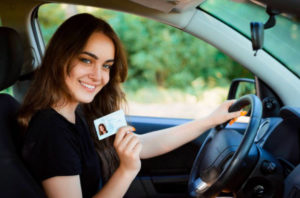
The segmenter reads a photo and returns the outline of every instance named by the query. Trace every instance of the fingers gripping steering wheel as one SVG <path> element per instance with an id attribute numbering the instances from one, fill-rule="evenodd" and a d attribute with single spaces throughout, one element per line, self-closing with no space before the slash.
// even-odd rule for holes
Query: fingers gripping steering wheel
<path id="1" fill-rule="evenodd" d="M 233 141 L 235 133 L 231 130 L 221 129 L 225 126 L 224 124 L 213 129 L 206 138 L 197 155 L 192 168 L 189 179 L 188 187 L 190 195 L 194 197 L 214 197 L 223 190 L 228 182 L 232 180 L 237 173 L 238 173 L 252 146 L 262 117 L 262 105 L 260 100 L 256 95 L 250 94 L 242 97 L 238 100 L 229 108 L 229 112 L 237 111 L 248 105 L 251 105 L 250 121 L 241 139 L 241 143 L 237 143 L 236 150 L 229 154 L 228 148 L 234 146 L 229 146 L 223 142 Z"/>

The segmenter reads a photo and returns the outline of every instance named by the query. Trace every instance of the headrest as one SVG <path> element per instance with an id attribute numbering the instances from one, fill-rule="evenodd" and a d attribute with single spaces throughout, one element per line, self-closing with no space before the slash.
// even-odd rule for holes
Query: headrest
<path id="1" fill-rule="evenodd" d="M 23 63 L 24 54 L 22 41 L 20 35 L 14 30 L 10 28 L 6 27 L 0 27 L 0 90 L 2 90 L 11 86 L 12 85 L 17 81 L 20 74 Z"/>

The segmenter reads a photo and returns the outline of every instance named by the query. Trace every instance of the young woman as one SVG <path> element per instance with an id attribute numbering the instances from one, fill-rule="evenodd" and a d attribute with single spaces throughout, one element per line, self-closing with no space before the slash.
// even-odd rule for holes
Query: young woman
<path id="1" fill-rule="evenodd" d="M 19 122 L 25 131 L 24 143 L 22 154 L 25 162 L 35 178 L 40 182 L 48 197 L 54 198 L 61 197 L 75 197 L 115 198 L 122 197 L 139 171 L 141 166 L 140 159 L 151 158 L 168 152 L 196 138 L 208 129 L 240 115 L 240 112 L 228 113 L 228 108 L 234 101 L 227 101 L 211 114 L 204 118 L 179 126 L 142 135 L 132 133 L 135 129 L 130 126 L 120 128 L 115 136 L 99 141 L 93 126 L 94 119 L 118 110 L 125 101 L 125 96 L 120 87 L 121 83 L 125 81 L 127 73 L 127 62 L 120 41 L 110 26 L 105 22 L 88 14 L 80 14 L 70 18 L 61 25 L 52 38 L 46 51 L 42 64 L 37 70 L 34 81 L 25 98 L 19 114 Z"/>

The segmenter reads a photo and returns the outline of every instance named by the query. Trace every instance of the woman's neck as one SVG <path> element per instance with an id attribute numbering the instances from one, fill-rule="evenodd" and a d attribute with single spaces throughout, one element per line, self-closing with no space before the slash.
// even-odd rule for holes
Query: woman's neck
<path id="1" fill-rule="evenodd" d="M 75 111 L 78 105 L 78 103 L 70 103 L 62 104 L 60 105 L 59 103 L 51 106 L 53 107 L 51 108 L 55 109 L 55 110 L 69 121 L 70 121 L 70 122 L 75 124 L 76 119 L 75 115 Z"/>

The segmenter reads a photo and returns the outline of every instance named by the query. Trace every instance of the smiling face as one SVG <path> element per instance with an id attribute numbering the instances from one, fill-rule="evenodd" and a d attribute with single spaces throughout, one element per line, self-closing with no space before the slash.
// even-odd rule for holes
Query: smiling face
<path id="1" fill-rule="evenodd" d="M 112 40 L 101 32 L 96 32 L 91 35 L 81 53 L 71 61 L 71 68 L 70 72 L 66 76 L 66 84 L 72 96 L 72 103 L 90 103 L 94 98 L 99 91 L 108 83 L 110 70 L 114 63 L 115 48 Z"/>
<path id="2" fill-rule="evenodd" d="M 103 125 L 99 125 L 99 127 L 100 131 L 104 131 L 104 129 Z"/>

